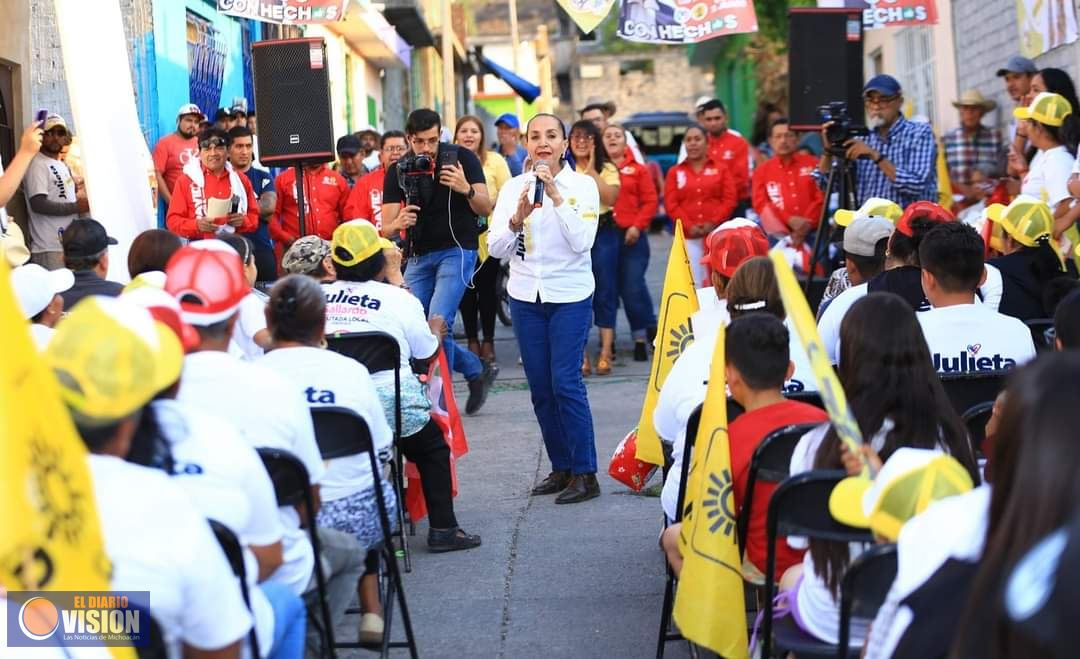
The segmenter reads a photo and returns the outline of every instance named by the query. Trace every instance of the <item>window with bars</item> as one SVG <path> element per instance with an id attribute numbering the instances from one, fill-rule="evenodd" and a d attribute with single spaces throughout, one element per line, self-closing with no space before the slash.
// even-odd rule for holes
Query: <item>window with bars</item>
<path id="1" fill-rule="evenodd" d="M 913 26 L 900 29 L 894 37 L 899 63 L 898 77 L 904 90 L 905 101 L 912 103 L 912 116 L 923 115 L 933 120 L 934 116 L 936 85 L 934 69 L 935 62 L 931 31 L 928 26 Z"/>
<path id="2" fill-rule="evenodd" d="M 187 34 L 190 101 L 197 104 L 207 117 L 213 118 L 220 105 L 224 68 L 227 52 L 227 46 L 216 27 L 208 20 L 188 10 L 187 15 Z"/>

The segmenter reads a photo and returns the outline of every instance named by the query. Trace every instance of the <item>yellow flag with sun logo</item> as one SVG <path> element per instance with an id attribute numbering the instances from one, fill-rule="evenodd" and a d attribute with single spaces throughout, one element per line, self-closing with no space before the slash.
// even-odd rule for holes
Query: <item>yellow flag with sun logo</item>
<path id="1" fill-rule="evenodd" d="M 87 451 L 61 401 L 56 381 L 33 343 L 28 326 L 15 299 L 7 259 L 0 259 L 0 336 L 5 337 L 4 357 L 0 364 L 0 499 L 5 503 L 0 509 L 0 586 L 9 591 L 109 591 L 111 565 L 105 551 L 87 459 Z M 110 647 L 115 657 L 135 657 L 130 647 Z"/>
<path id="2" fill-rule="evenodd" d="M 744 594 L 738 539 L 726 411 L 725 356 L 724 352 L 725 330 L 721 324 L 717 336 L 710 371 L 709 381 L 694 445 L 686 490 L 679 545 L 684 561 L 674 605 L 674 619 L 684 637 L 729 659 L 748 657 Z"/>
<path id="3" fill-rule="evenodd" d="M 681 221 L 676 221 L 673 243 L 669 254 L 661 299 L 657 338 L 645 399 L 638 424 L 636 458 L 641 461 L 656 465 L 664 464 L 664 456 L 660 441 L 653 424 L 653 415 L 661 389 L 675 361 L 694 340 L 690 318 L 698 309 L 697 296 L 682 228 Z"/>

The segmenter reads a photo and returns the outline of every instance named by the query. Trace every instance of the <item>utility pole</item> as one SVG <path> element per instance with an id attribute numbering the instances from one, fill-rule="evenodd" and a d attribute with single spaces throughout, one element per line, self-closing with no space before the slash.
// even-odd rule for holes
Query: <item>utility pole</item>
<path id="1" fill-rule="evenodd" d="M 456 123 L 456 91 L 454 75 L 454 38 L 452 18 L 452 0 L 442 0 L 442 20 L 441 53 L 443 64 L 443 108 L 442 117 L 443 125 L 453 127 Z"/>
<path id="2" fill-rule="evenodd" d="M 538 102 L 538 110 L 543 113 L 554 113 L 551 79 L 552 66 L 548 38 L 548 30 L 546 25 L 540 24 L 537 28 L 537 35 L 535 43 L 535 51 L 538 62 L 541 93 Z"/>
<path id="3" fill-rule="evenodd" d="M 519 66 L 519 57 L 518 50 L 520 46 L 520 40 L 518 28 L 517 8 L 516 4 L 517 0 L 509 0 L 509 12 L 512 48 L 512 70 L 516 75 L 520 75 Z M 523 101 L 521 97 L 515 93 L 515 113 L 519 123 L 523 125 L 524 114 Z"/>

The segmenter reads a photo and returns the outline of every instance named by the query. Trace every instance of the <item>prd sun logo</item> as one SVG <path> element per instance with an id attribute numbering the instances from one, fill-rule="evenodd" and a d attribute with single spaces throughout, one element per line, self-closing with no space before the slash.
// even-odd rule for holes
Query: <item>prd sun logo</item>
<path id="1" fill-rule="evenodd" d="M 677 325 L 670 330 L 668 342 L 669 349 L 666 354 L 667 357 L 673 360 L 678 358 L 682 353 L 694 340 L 694 335 L 691 327 L 687 323 Z"/>
<path id="2" fill-rule="evenodd" d="M 734 510 L 733 484 L 731 474 L 728 469 L 723 469 L 720 474 L 709 474 L 710 485 L 706 488 L 707 495 L 703 500 L 701 505 L 709 522 L 709 532 L 714 533 L 723 528 L 724 536 L 731 536 L 736 526 L 736 516 Z"/>

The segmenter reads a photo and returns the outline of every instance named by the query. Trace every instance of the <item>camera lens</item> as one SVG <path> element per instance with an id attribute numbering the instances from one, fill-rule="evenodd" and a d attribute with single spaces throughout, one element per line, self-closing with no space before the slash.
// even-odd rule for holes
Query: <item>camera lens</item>
<path id="1" fill-rule="evenodd" d="M 432 169 L 432 165 L 433 163 L 430 157 L 426 155 L 418 155 L 415 162 L 416 169 L 420 171 L 426 171 Z"/>

